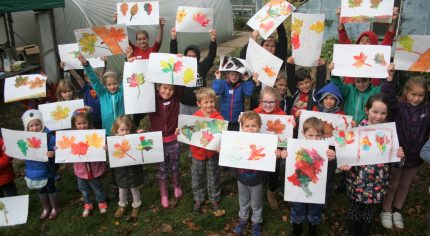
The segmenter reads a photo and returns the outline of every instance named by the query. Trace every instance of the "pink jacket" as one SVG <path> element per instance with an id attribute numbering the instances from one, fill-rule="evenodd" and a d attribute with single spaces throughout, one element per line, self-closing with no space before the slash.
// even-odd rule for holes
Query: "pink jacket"
<path id="1" fill-rule="evenodd" d="M 84 162 L 82 163 L 74 163 L 74 172 L 77 177 L 84 179 L 93 179 L 98 177 L 104 174 L 106 170 L 106 163 L 104 162 Z"/>

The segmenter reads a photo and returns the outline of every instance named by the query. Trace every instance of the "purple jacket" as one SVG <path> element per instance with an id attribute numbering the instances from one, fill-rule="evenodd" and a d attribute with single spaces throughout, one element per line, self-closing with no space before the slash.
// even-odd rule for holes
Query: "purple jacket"
<path id="1" fill-rule="evenodd" d="M 405 153 L 405 162 L 404 166 L 411 167 L 416 167 L 421 165 L 423 161 L 420 157 L 420 151 L 429 138 L 430 128 L 430 103 L 425 102 L 422 104 L 415 107 L 403 101 L 398 100 L 396 97 L 396 88 L 394 83 L 384 81 L 382 85 L 381 92 L 386 95 L 390 102 L 391 111 L 393 112 L 400 145 L 403 149 Z"/>

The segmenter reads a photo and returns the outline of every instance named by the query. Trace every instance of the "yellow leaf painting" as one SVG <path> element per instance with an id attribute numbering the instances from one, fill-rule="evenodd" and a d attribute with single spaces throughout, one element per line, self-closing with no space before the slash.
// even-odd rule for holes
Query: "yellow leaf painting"
<path id="1" fill-rule="evenodd" d="M 184 72 L 184 75 L 183 79 L 185 85 L 186 83 L 186 85 L 193 81 L 195 78 L 194 72 L 191 68 L 187 68 Z"/>
<path id="2" fill-rule="evenodd" d="M 297 19 L 299 18 L 294 18 L 294 23 L 293 21 L 291 28 L 292 26 L 292 32 L 297 33 L 295 34 L 299 34 L 301 33 L 301 29 L 303 25 L 303 20 Z"/>
<path id="3" fill-rule="evenodd" d="M 94 133 L 90 135 L 85 135 L 85 140 L 89 146 L 91 146 L 95 148 L 100 148 L 102 147 L 104 143 L 103 142 L 103 137 L 100 136 L 96 133 Z"/>
<path id="4" fill-rule="evenodd" d="M 84 33 L 83 32 L 82 37 L 79 41 L 79 45 L 82 47 L 82 51 L 84 52 L 88 52 L 89 54 L 93 54 L 95 51 L 95 47 L 97 40 L 97 36 L 96 34 Z"/>
<path id="5" fill-rule="evenodd" d="M 311 30 L 315 31 L 317 33 L 322 33 L 324 30 L 324 23 L 321 21 L 317 21 L 316 23 L 311 25 L 309 28 Z"/>
<path id="6" fill-rule="evenodd" d="M 187 14 L 185 10 L 183 9 L 179 9 L 181 10 L 178 10 L 176 17 L 176 22 L 178 23 L 182 23 Z"/>
<path id="7" fill-rule="evenodd" d="M 68 107 L 57 106 L 55 110 L 50 113 L 53 120 L 58 121 L 62 120 L 67 118 L 70 112 L 70 108 Z"/>

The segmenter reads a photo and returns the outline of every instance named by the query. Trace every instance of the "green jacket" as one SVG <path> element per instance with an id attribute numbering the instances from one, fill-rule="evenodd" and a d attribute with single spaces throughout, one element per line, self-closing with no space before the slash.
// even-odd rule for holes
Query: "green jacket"
<path id="1" fill-rule="evenodd" d="M 343 109 L 347 115 L 351 115 L 358 125 L 362 120 L 366 118 L 365 110 L 365 106 L 368 99 L 370 97 L 373 95 L 381 92 L 381 87 L 379 86 L 375 87 L 371 85 L 364 92 L 360 92 L 355 86 L 354 84 L 344 84 L 342 78 L 335 76 L 331 76 L 331 82 L 338 86 L 339 90 L 340 90 L 344 100 L 344 105 Z"/>

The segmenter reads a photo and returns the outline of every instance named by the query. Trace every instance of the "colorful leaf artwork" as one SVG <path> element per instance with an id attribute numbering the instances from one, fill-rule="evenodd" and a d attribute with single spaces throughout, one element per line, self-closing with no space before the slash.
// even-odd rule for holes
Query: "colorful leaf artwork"
<path id="1" fill-rule="evenodd" d="M 193 15 L 193 20 L 195 21 L 203 27 L 207 27 L 207 24 L 208 26 L 210 20 L 207 18 L 206 14 L 204 14 L 200 12 L 197 13 Z"/>
<path id="2" fill-rule="evenodd" d="M 165 61 L 161 61 L 160 64 L 161 67 L 163 72 L 168 73 L 170 72 L 171 74 L 171 83 L 174 84 L 174 73 L 179 73 L 182 69 L 182 61 L 174 61 L 176 60 L 172 57 Z M 185 81 L 185 76 L 184 79 Z"/>
<path id="3" fill-rule="evenodd" d="M 384 54 L 380 53 L 376 53 L 374 58 L 374 62 L 378 65 L 385 66 L 387 66 L 387 64 L 384 57 Z"/>
<path id="4" fill-rule="evenodd" d="M 151 15 L 152 9 L 152 4 L 150 3 L 145 3 L 144 6 L 144 11 L 149 15 Z"/>
<path id="5" fill-rule="evenodd" d="M 36 77 L 33 81 L 30 81 L 28 82 L 30 89 L 40 88 L 45 86 L 46 81 L 41 79 L 40 77 Z"/>
<path id="6" fill-rule="evenodd" d="M 324 128 L 323 138 L 329 138 L 333 136 L 333 131 L 335 131 L 335 127 L 332 125 L 334 124 L 325 120 L 320 120 L 323 122 Z"/>
<path id="7" fill-rule="evenodd" d="M 148 151 L 154 148 L 154 143 L 153 139 L 148 139 L 144 136 L 141 136 L 139 137 L 140 143 L 137 148 L 141 153 L 141 157 L 143 162 L 145 162 L 144 160 L 143 151 Z"/>
<path id="8" fill-rule="evenodd" d="M 177 23 L 182 23 L 187 15 L 186 11 L 184 10 L 186 9 L 181 9 L 177 11 L 176 20 Z"/>
<path id="9" fill-rule="evenodd" d="M 96 148 L 101 148 L 104 144 L 103 139 L 104 141 L 103 137 L 100 136 L 96 133 L 92 133 L 94 134 L 86 135 L 85 136 L 85 140 L 89 146 Z"/>
<path id="10" fill-rule="evenodd" d="M 133 88 L 137 87 L 138 89 L 138 94 L 137 98 L 141 97 L 140 96 L 140 88 L 139 86 L 143 85 L 145 82 L 145 75 L 144 77 L 143 73 L 133 73 L 130 77 L 126 78 L 127 82 L 130 85 L 128 86 Z"/>
<path id="11" fill-rule="evenodd" d="M 82 142 L 74 143 L 71 146 L 71 153 L 72 155 L 76 155 L 80 156 L 82 155 L 86 155 L 88 150 L 89 146 L 85 141 L 85 143 L 81 141 Z"/>
<path id="12" fill-rule="evenodd" d="M 280 119 L 276 119 L 275 121 L 269 120 L 267 122 L 267 131 L 270 131 L 275 133 L 276 134 L 282 134 L 286 127 L 286 125 L 282 123 Z"/>
<path id="13" fill-rule="evenodd" d="M 61 149 L 66 149 L 71 147 L 74 142 L 75 142 L 76 138 L 75 136 L 71 136 L 70 138 L 66 136 L 63 136 L 62 139 L 57 142 L 57 146 Z"/>
<path id="14" fill-rule="evenodd" d="M 324 159 L 320 155 L 315 149 L 310 149 L 302 148 L 295 153 L 295 172 L 291 175 L 287 177 L 288 181 L 289 181 L 295 186 L 301 187 L 305 193 L 307 197 L 312 196 L 312 192 L 309 189 L 309 185 L 311 182 L 315 184 L 319 181 L 318 174 L 321 173 L 324 163 Z"/>
<path id="15" fill-rule="evenodd" d="M 99 48 L 109 50 L 111 54 L 122 54 L 123 50 L 119 43 L 123 43 L 127 36 L 126 32 L 124 32 L 124 27 L 110 26 L 99 26 L 90 28 L 91 32 L 86 29 L 84 29 L 88 31 L 76 35 L 81 35 L 77 36 L 79 43 L 82 52 L 91 55 L 95 54 L 96 48 Z M 102 42 L 98 44 L 98 36 Z"/>
<path id="16" fill-rule="evenodd" d="M 68 107 L 57 106 L 57 108 L 53 111 L 50 113 L 53 120 L 58 121 L 66 119 L 69 115 L 70 111 L 70 108 Z"/>
<path id="17" fill-rule="evenodd" d="M 351 8 L 360 7 L 363 1 L 364 0 L 348 0 L 349 7 Z"/>
<path id="18" fill-rule="evenodd" d="M 360 143 L 362 145 L 362 149 L 365 151 L 369 151 L 371 146 L 372 146 L 372 144 L 368 136 L 364 136 L 366 137 L 363 137 Z"/>
<path id="19" fill-rule="evenodd" d="M 76 142 L 76 137 L 72 135 L 70 138 L 66 136 L 62 136 L 61 140 L 57 140 L 57 147 L 60 149 L 71 149 L 71 154 L 74 155 L 83 156 L 81 155 L 86 155 L 89 148 L 92 147 L 97 149 L 101 148 L 104 144 L 104 138 L 100 136 L 96 133 L 91 133 L 93 134 L 85 135 L 85 142 L 82 141 Z"/>
<path id="20" fill-rule="evenodd" d="M 421 72 L 430 72 L 430 44 L 429 35 L 404 35 L 399 38 L 394 57 L 394 63 L 396 66 L 396 70 L 401 70 Z"/>
<path id="21" fill-rule="evenodd" d="M 185 85 L 186 85 L 192 82 L 196 77 L 194 72 L 195 71 L 190 68 L 186 68 L 188 69 L 185 69 L 183 79 Z"/>
<path id="22" fill-rule="evenodd" d="M 322 33 L 324 30 L 324 22 L 320 21 L 317 21 L 317 22 L 309 27 L 309 29 L 315 31 L 317 33 Z"/>
<path id="23" fill-rule="evenodd" d="M 265 23 L 260 23 L 260 28 L 266 32 L 270 31 L 274 26 L 274 22 L 273 21 L 269 21 Z"/>
<path id="24" fill-rule="evenodd" d="M 266 74 L 267 76 L 273 78 L 271 77 L 275 77 L 277 73 L 270 67 L 269 66 L 265 66 L 263 69 L 263 70 Z"/>
<path id="25" fill-rule="evenodd" d="M 263 147 L 258 147 L 254 144 L 250 144 L 249 149 L 250 147 L 251 152 L 250 157 L 249 155 L 248 160 L 259 160 L 266 156 L 265 152 L 264 154 L 263 152 L 265 148 Z"/>
<path id="26" fill-rule="evenodd" d="M 294 49 L 296 49 L 300 48 L 300 39 L 301 29 L 303 25 L 303 20 L 301 20 L 297 18 L 295 18 L 293 23 L 292 24 L 291 29 L 292 27 L 292 44 Z"/>
<path id="27" fill-rule="evenodd" d="M 415 42 L 414 38 L 410 35 L 404 35 L 406 36 L 401 36 L 398 41 L 399 41 L 399 45 L 403 47 L 402 48 L 408 52 L 412 52 L 413 50 L 413 46 Z"/>
<path id="28" fill-rule="evenodd" d="M 18 147 L 25 157 L 27 154 L 27 149 L 28 151 L 27 143 L 23 140 L 18 140 L 17 144 L 18 146 Z"/>
<path id="29" fill-rule="evenodd" d="M 355 133 L 352 131 L 348 131 L 346 132 L 342 130 L 337 134 L 339 135 L 335 137 L 336 144 L 337 143 L 340 147 L 344 147 L 348 144 L 354 143 L 355 139 Z"/>
<path id="30" fill-rule="evenodd" d="M 367 56 L 362 52 L 358 55 L 357 56 L 353 56 L 353 57 L 355 61 L 356 62 L 352 65 L 355 67 L 358 69 L 359 69 L 366 65 L 367 66 L 372 67 L 372 65 L 367 63 L 366 64 L 366 59 L 369 57 Z"/>
<path id="31" fill-rule="evenodd" d="M 382 154 L 386 151 L 387 147 L 388 142 L 389 144 L 389 139 L 390 138 L 386 137 L 385 133 L 381 132 L 378 132 L 375 137 L 378 149 L 380 150 L 381 154 Z"/>
<path id="32" fill-rule="evenodd" d="M 28 82 L 28 78 L 29 80 L 28 76 L 17 76 L 15 80 L 15 82 L 14 86 L 17 87 L 26 86 Z"/>
<path id="33" fill-rule="evenodd" d="M 378 8 L 380 4 L 383 0 L 370 0 L 371 6 L 369 7 L 376 9 Z"/>
<path id="34" fill-rule="evenodd" d="M 205 147 L 214 139 L 214 135 L 208 131 L 202 131 L 202 136 L 200 140 L 200 143 Z"/>
<path id="35" fill-rule="evenodd" d="M 79 40 L 79 44 L 82 48 L 83 53 L 84 52 L 88 52 L 89 54 L 93 54 L 95 50 L 97 39 L 97 35 L 95 34 L 87 33 L 83 33 L 83 35 L 81 39 Z"/>
<path id="36" fill-rule="evenodd" d="M 40 77 L 35 77 L 34 80 L 29 80 L 29 77 L 27 76 L 17 76 L 15 80 L 15 82 L 14 86 L 18 88 L 19 87 L 23 86 L 27 86 L 31 89 L 40 88 L 44 86 L 45 86 L 46 81 L 41 79 Z"/>
<path id="37" fill-rule="evenodd" d="M 128 11 L 128 4 L 126 3 L 122 3 L 120 6 L 120 10 L 124 17 L 127 13 Z"/>
<path id="38" fill-rule="evenodd" d="M 124 139 L 121 143 L 114 144 L 114 149 L 113 156 L 118 159 L 121 159 L 126 157 L 127 156 L 128 156 L 134 160 L 136 160 L 136 159 L 127 153 L 131 148 L 131 146 L 128 141 L 129 140 Z"/>
<path id="39" fill-rule="evenodd" d="M 130 18 L 130 22 L 132 20 L 133 16 L 135 16 L 138 12 L 139 8 L 137 3 L 135 3 L 130 10 L 130 16 L 131 14 Z"/>
<path id="40" fill-rule="evenodd" d="M 29 148 L 36 149 L 40 149 L 42 144 L 41 140 L 36 138 L 37 137 L 31 137 L 24 140 L 18 140 L 17 143 L 18 147 L 24 156 L 27 156 L 27 152 Z"/>
<path id="41" fill-rule="evenodd" d="M 6 225 L 9 225 L 9 221 L 7 216 L 8 212 L 8 211 L 5 205 L 1 200 L 0 202 L 0 211 L 2 211 L 4 215 Z"/>
<path id="42" fill-rule="evenodd" d="M 192 145 L 205 148 L 209 150 L 213 150 L 217 147 L 220 140 L 220 135 L 223 131 L 227 129 L 227 125 L 228 123 L 222 120 L 214 119 L 210 119 L 206 120 L 197 118 L 198 119 L 194 119 L 188 118 L 190 116 L 184 115 L 179 115 L 179 128 L 180 134 L 178 137 L 179 141 Z M 183 122 L 186 120 L 188 122 Z"/>

